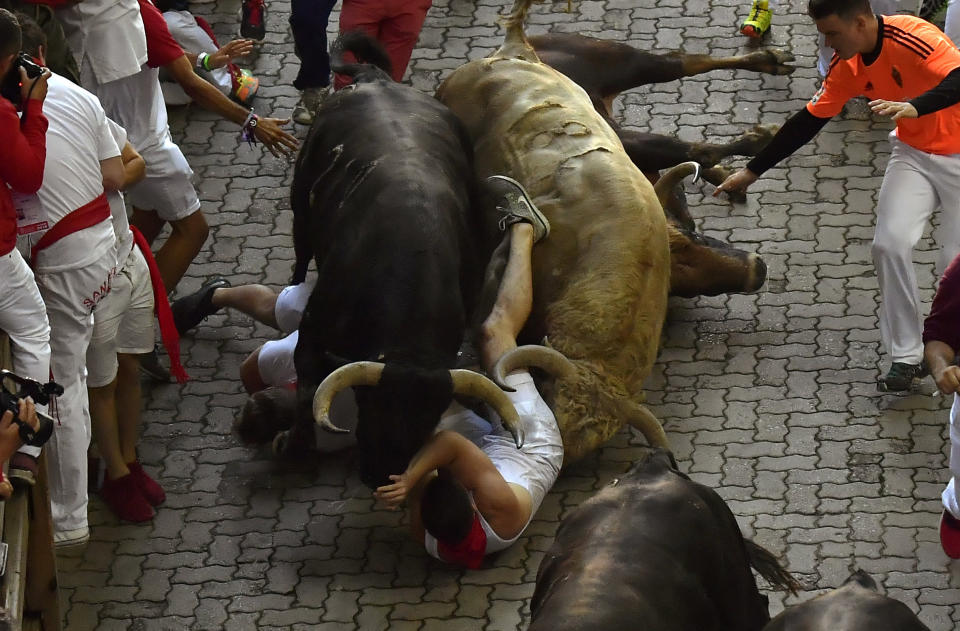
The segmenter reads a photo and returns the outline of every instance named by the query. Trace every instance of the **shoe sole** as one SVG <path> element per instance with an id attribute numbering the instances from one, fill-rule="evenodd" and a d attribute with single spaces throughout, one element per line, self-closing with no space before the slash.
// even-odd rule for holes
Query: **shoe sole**
<path id="1" fill-rule="evenodd" d="M 883 378 L 877 380 L 877 388 L 880 393 L 914 393 L 919 391 L 923 378 L 913 378 L 911 383 L 908 387 L 899 389 L 890 388 Z"/>

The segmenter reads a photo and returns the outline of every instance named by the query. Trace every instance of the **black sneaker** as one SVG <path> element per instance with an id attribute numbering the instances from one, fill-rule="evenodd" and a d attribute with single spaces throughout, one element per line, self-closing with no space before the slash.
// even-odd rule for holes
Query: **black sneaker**
<path id="1" fill-rule="evenodd" d="M 220 276 L 216 276 L 203 283 L 199 290 L 182 298 L 176 300 L 170 305 L 177 331 L 181 336 L 196 326 L 208 316 L 217 312 L 220 309 L 212 304 L 213 292 L 218 288 L 230 287 L 230 282 Z"/>
<path id="2" fill-rule="evenodd" d="M 929 374 L 925 361 L 918 364 L 910 364 L 899 362 L 893 362 L 889 371 L 886 376 L 878 380 L 878 390 L 882 392 L 901 392 L 913 390 L 919 385 L 920 380 Z"/>
<path id="3" fill-rule="evenodd" d="M 265 38 L 265 32 L 266 10 L 264 0 L 243 0 L 241 10 L 241 23 L 239 33 L 242 38 L 249 39 L 260 42 Z"/>
<path id="4" fill-rule="evenodd" d="M 153 351 L 138 355 L 140 371 L 154 381 L 163 382 L 170 382 L 171 378 L 170 372 L 162 364 L 159 356 L 160 354 L 159 347 L 155 346 Z"/>

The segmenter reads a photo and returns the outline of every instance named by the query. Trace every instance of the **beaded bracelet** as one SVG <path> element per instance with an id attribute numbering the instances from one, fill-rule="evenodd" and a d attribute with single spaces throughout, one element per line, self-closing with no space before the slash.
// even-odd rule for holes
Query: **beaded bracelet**
<path id="1" fill-rule="evenodd" d="M 251 107 L 248 115 L 242 125 L 240 136 L 241 141 L 245 140 L 252 145 L 256 143 L 257 141 L 255 134 L 255 130 L 258 124 L 259 118 L 254 112 L 254 108 Z"/>

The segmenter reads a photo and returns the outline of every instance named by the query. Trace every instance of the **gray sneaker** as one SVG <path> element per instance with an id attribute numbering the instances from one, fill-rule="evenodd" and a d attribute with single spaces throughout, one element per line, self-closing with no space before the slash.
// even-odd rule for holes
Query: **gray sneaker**
<path id="1" fill-rule="evenodd" d="M 304 125 L 312 125 L 316 113 L 324 100 L 330 94 L 330 86 L 325 87 L 311 88 L 305 88 L 301 93 L 301 99 L 293 111 L 292 116 L 295 122 Z"/>
<path id="2" fill-rule="evenodd" d="M 534 243 L 538 242 L 550 234 L 550 225 L 548 220 L 536 206 L 520 183 L 513 179 L 503 175 L 494 175 L 487 178 L 488 190 L 493 194 L 499 194 L 496 210 L 502 214 L 499 223 L 500 230 L 506 230 L 509 226 L 522 221 L 530 224 L 534 230 Z"/>

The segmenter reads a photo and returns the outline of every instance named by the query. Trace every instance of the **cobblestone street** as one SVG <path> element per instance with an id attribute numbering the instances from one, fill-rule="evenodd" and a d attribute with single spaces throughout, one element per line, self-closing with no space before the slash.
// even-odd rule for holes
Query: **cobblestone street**
<path id="1" fill-rule="evenodd" d="M 951 631 L 960 625 L 960 564 L 949 565 L 937 538 L 941 487 L 947 479 L 948 398 L 934 396 L 930 378 L 911 396 L 879 395 L 875 379 L 888 364 L 879 341 L 877 282 L 870 256 L 876 195 L 889 153 L 890 122 L 872 117 L 864 101 L 855 101 L 794 157 L 759 180 L 742 206 L 711 196 L 713 185 L 687 184 L 691 212 L 704 232 L 761 255 L 769 268 L 768 282 L 758 294 L 672 300 L 660 358 L 647 385 L 651 409 L 663 422 L 682 470 L 721 493 L 747 535 L 770 549 L 805 586 L 798 599 L 770 592 L 771 614 L 841 584 L 856 567 L 871 573 L 886 593 L 908 604 L 933 631 Z M 274 464 L 267 450 L 245 449 L 231 432 L 232 419 L 246 400 L 237 372 L 244 356 L 277 333 L 234 311 L 211 316 L 182 342 L 189 384 L 146 384 L 141 461 L 167 490 L 167 501 L 147 525 L 120 524 L 96 497 L 91 498 L 91 543 L 82 557 L 61 560 L 62 601 L 68 630 L 224 629 L 525 630 L 537 569 L 562 517 L 626 469 L 647 448 L 643 438 L 626 429 L 595 455 L 566 469 L 518 544 L 495 558 L 492 569 L 459 572 L 432 560 L 407 535 L 400 513 L 376 509 L 349 453 L 331 457 L 310 473 L 291 472 Z M 196 107 L 171 110 L 171 126 L 192 167 L 212 235 L 177 291 L 180 296 L 197 289 L 204 279 L 220 273 L 236 284 L 258 282 L 280 289 L 290 277 L 293 254 L 289 189 L 294 165 L 237 141 L 238 127 Z M 787 77 L 726 70 L 637 89 L 619 98 L 616 117 L 628 127 L 678 135 L 685 140 L 729 141 L 758 123 L 781 123 L 816 91 L 816 33 L 802 0 L 779 3 L 769 43 L 795 53 L 797 72 Z M 534 6 L 527 32 L 570 31 L 628 42 L 642 49 L 732 55 L 750 50 L 736 27 L 748 5 L 747 0 L 573 0 Z M 431 93 L 452 69 L 498 48 L 503 34 L 496 21 L 508 0 L 434 0 L 407 75 L 414 86 Z M 291 82 L 299 65 L 287 24 L 289 0 L 268 0 L 267 38 L 247 64 L 261 80 L 256 112 L 288 117 L 298 99 Z M 191 3 L 194 13 L 209 18 L 222 43 L 236 34 L 239 0 Z M 922 297 L 932 298 L 935 250 L 926 238 L 917 254 Z"/>

